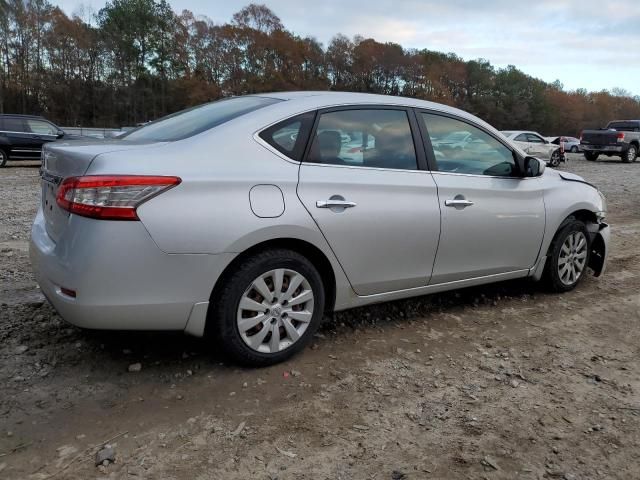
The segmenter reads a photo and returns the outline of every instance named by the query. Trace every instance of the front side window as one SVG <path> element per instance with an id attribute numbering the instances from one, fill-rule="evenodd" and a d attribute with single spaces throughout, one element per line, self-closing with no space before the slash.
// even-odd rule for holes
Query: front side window
<path id="1" fill-rule="evenodd" d="M 242 115 L 281 101 L 273 98 L 252 96 L 225 99 L 184 110 L 168 116 L 131 131 L 119 138 L 124 140 L 170 142 L 185 139 L 215 127 Z"/>
<path id="2" fill-rule="evenodd" d="M 515 141 L 525 142 L 526 144 L 527 140 L 528 142 L 526 134 L 521 134 L 514 138 Z"/>
<path id="3" fill-rule="evenodd" d="M 494 176 L 517 176 L 517 168 L 512 151 L 492 136 L 479 128 L 460 120 L 436 114 L 422 113 L 421 117 L 431 140 L 438 171 L 454 173 Z M 452 144 L 446 141 L 453 132 L 465 132 L 468 136 L 467 144 Z"/>
<path id="4" fill-rule="evenodd" d="M 314 117 L 314 112 L 308 112 L 283 121 L 260 132 L 260 137 L 274 148 L 293 160 L 300 161 L 302 157 L 313 121 Z"/>
<path id="5" fill-rule="evenodd" d="M 44 135 L 56 135 L 57 131 L 52 125 L 46 122 L 39 120 L 27 119 L 26 123 L 30 132 L 32 133 Z"/>
<path id="6" fill-rule="evenodd" d="M 417 170 L 417 162 L 414 144 L 408 117 L 406 111 L 386 109 L 355 109 L 321 113 L 307 161 L 313 163 L 410 170 Z"/>

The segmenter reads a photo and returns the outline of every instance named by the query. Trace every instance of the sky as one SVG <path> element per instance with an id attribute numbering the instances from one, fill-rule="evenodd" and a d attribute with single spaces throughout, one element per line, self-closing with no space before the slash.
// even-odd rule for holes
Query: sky
<path id="1" fill-rule="evenodd" d="M 494 66 L 503 67 L 512 64 L 528 74 L 549 82 L 559 80 L 567 90 L 582 88 L 592 91 L 621 88 L 640 96 L 640 0 L 352 0 L 254 0 L 254 3 L 264 3 L 280 18 L 287 29 L 297 35 L 314 37 L 326 46 L 335 34 L 341 33 L 351 37 L 357 35 L 383 42 L 396 42 L 407 48 L 420 48 L 454 53 L 467 60 L 481 58 L 489 60 Z M 248 4 L 251 0 L 168 0 L 178 14 L 184 9 L 206 16 L 216 23 L 228 23 L 233 14 Z M 96 11 L 105 5 L 105 0 L 50 0 L 69 14 Z"/>

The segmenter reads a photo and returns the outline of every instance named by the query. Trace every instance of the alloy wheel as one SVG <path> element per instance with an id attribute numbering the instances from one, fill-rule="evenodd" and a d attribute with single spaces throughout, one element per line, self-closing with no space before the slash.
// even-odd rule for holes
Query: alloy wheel
<path id="1" fill-rule="evenodd" d="M 561 281 L 564 285 L 570 286 L 576 283 L 584 271 L 586 264 L 588 243 L 585 234 L 580 231 L 574 231 L 568 235 L 564 242 L 560 251 L 558 262 L 558 274 Z"/>
<path id="2" fill-rule="evenodd" d="M 308 280 L 300 273 L 290 269 L 281 268 L 269 271 L 256 278 L 244 292 L 239 303 L 237 313 L 237 326 L 241 337 L 247 346 L 258 352 L 265 353 L 277 353 L 289 347 L 298 341 L 307 329 L 313 317 L 314 305 L 314 293 Z"/>

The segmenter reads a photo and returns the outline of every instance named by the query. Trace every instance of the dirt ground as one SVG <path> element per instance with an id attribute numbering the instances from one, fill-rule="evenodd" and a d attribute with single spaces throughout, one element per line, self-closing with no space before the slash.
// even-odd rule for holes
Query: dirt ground
<path id="1" fill-rule="evenodd" d="M 62 321 L 41 297 L 30 271 L 27 239 L 39 196 L 37 165 L 15 162 L 0 171 L 0 476 L 5 479 L 361 479 L 575 479 L 640 479 L 640 163 L 626 164 L 613 160 L 590 163 L 574 154 L 564 168 L 599 186 L 608 198 L 613 237 L 608 271 L 600 280 L 589 276 L 573 293 L 555 296 L 528 282 L 511 282 L 369 307 L 335 315 L 317 334 L 313 346 L 285 364 L 259 370 L 241 369 L 225 363 L 204 341 L 177 334 L 84 332 Z M 114 451 L 115 463 L 95 467 L 95 456 L 108 443 Z M 140 362 L 142 370 L 130 373 L 129 366 Z"/>

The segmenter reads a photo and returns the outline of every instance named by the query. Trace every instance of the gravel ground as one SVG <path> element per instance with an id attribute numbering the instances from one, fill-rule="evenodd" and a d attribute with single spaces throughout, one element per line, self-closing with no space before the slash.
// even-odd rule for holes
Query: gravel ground
<path id="1" fill-rule="evenodd" d="M 588 278 L 570 294 L 552 295 L 523 280 L 358 309 L 340 314 L 323 326 L 312 347 L 285 364 L 258 370 L 240 369 L 226 364 L 204 341 L 177 334 L 86 332 L 64 323 L 41 297 L 29 269 L 27 239 L 38 200 L 38 164 L 12 163 L 0 172 L 0 418 L 0 479 L 92 479 L 421 479 L 425 478 L 552 479 L 640 479 L 640 163 L 626 165 L 614 160 L 591 163 L 574 154 L 567 168 L 599 186 L 608 198 L 613 237 L 608 272 L 600 279 Z M 95 466 L 97 452 L 109 465 Z"/>

